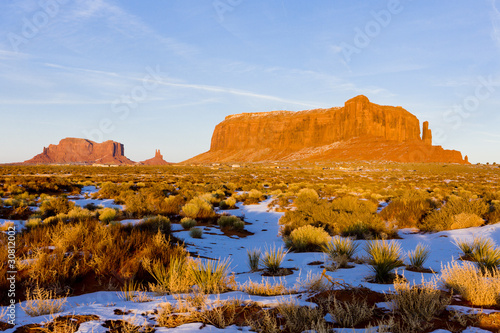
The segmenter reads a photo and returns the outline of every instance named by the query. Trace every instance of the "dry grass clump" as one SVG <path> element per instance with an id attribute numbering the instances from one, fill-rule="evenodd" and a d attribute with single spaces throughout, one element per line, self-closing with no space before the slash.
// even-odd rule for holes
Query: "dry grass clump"
<path id="1" fill-rule="evenodd" d="M 26 305 L 21 307 L 29 316 L 34 317 L 62 312 L 67 301 L 66 297 L 61 298 L 57 298 L 53 291 L 44 289 L 36 286 L 32 292 L 29 288 L 26 292 Z"/>
<path id="2" fill-rule="evenodd" d="M 490 306 L 497 305 L 498 303 L 500 291 L 500 275 L 497 269 L 492 272 L 488 271 L 482 272 L 476 268 L 474 264 L 469 262 L 463 262 L 460 264 L 454 261 L 441 268 L 442 280 L 446 287 L 461 295 L 465 300 L 469 301 L 476 306 Z"/>
<path id="3" fill-rule="evenodd" d="M 328 233 L 322 228 L 318 227 L 314 227 L 311 225 L 306 225 L 293 230 L 290 234 L 285 240 L 287 247 L 299 252 L 317 251 L 322 247 L 329 241 L 330 237 Z"/>
<path id="4" fill-rule="evenodd" d="M 319 307 L 314 308 L 307 306 L 299 306 L 296 302 L 292 300 L 287 300 L 289 301 L 284 301 L 279 304 L 276 309 L 279 314 L 283 319 L 285 328 L 290 332 L 301 332 L 306 331 L 311 329 L 312 325 L 320 326 L 324 326 L 325 322 L 323 314 Z"/>
<path id="5" fill-rule="evenodd" d="M 451 302 L 451 296 L 444 295 L 437 287 L 435 281 L 429 282 L 422 281 L 420 285 L 411 285 L 402 278 L 396 277 L 394 284 L 395 293 L 385 295 L 388 302 L 392 302 L 393 308 L 393 312 L 401 316 L 401 320 L 405 327 L 410 331 L 417 331 L 420 329 L 425 328 L 426 324 L 436 317 L 440 315 Z"/>
<path id="6" fill-rule="evenodd" d="M 261 333 L 276 333 L 284 331 L 280 327 L 276 314 L 276 311 L 271 309 L 272 310 L 261 310 L 258 314 L 258 316 L 246 317 L 245 324 L 251 328 L 251 330 Z"/>
<path id="7" fill-rule="evenodd" d="M 145 259 L 142 264 L 147 271 L 152 275 L 156 282 L 156 284 L 150 284 L 150 288 L 153 292 L 162 293 L 184 293 L 189 291 L 194 283 L 189 267 L 191 264 L 191 259 L 187 257 L 171 256 L 168 266 L 165 266 L 161 261 L 157 260 L 152 261 L 149 259 Z"/>
<path id="8" fill-rule="evenodd" d="M 255 282 L 250 279 L 242 285 L 241 284 L 240 289 L 248 294 L 252 295 L 267 296 L 272 296 L 289 294 L 293 292 L 293 291 L 286 287 L 285 282 L 281 278 L 277 281 L 273 279 L 273 284 L 267 279 L 263 277 L 261 282 Z"/>
<path id="9" fill-rule="evenodd" d="M 375 312 L 375 305 L 371 306 L 363 299 L 359 299 L 355 297 L 349 301 L 342 301 L 338 300 L 334 297 L 329 296 L 323 305 L 327 311 L 340 327 L 351 328 L 359 324 L 372 318 Z"/>

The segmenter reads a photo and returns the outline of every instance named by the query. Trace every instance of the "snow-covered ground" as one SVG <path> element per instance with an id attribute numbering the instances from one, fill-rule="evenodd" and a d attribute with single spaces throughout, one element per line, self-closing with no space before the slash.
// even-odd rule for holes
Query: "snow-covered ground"
<path id="1" fill-rule="evenodd" d="M 122 210 L 125 208 L 123 205 L 116 205 L 113 199 L 90 199 L 89 197 L 93 194 L 98 192 L 100 190 L 94 186 L 84 186 L 81 191 L 80 195 L 69 196 L 68 199 L 76 204 L 82 208 L 91 203 L 97 206 L 101 206 L 105 208 L 114 208 Z"/>
<path id="2" fill-rule="evenodd" d="M 271 198 L 256 205 L 238 205 L 238 209 L 225 211 L 235 216 L 244 216 L 244 220 L 250 224 L 244 228 L 255 234 L 246 237 L 226 236 L 216 227 L 205 227 L 202 239 L 194 239 L 189 236 L 189 232 L 184 230 L 178 225 L 173 225 L 175 236 L 185 241 L 188 250 L 197 254 L 201 257 L 217 259 L 229 257 L 231 261 L 231 268 L 235 273 L 236 281 L 242 284 L 249 280 L 261 282 L 262 277 L 260 272 L 250 272 L 247 262 L 247 250 L 260 249 L 264 252 L 269 246 L 284 247 L 283 241 L 279 234 L 279 220 L 283 213 L 268 211 L 267 207 Z M 137 303 L 121 300 L 116 292 L 99 292 L 69 298 L 64 312 L 58 315 L 77 314 L 97 314 L 101 320 L 88 322 L 81 325 L 79 332 L 103 332 L 107 330 L 100 325 L 107 319 L 116 319 L 134 320 L 140 325 L 146 320 L 152 325 L 151 315 L 144 317 L 142 313 L 151 314 L 161 303 L 174 302 L 173 296 L 164 296 L 160 297 L 150 294 L 152 301 L 144 303 Z M 438 274 L 421 273 L 399 270 L 410 281 L 420 282 L 422 278 L 427 281 L 437 277 L 442 266 L 461 255 L 454 243 L 459 239 L 471 239 L 476 235 L 490 238 L 498 244 L 500 243 L 500 224 L 489 226 L 424 234 L 408 229 L 403 229 L 399 233 L 402 239 L 397 240 L 405 252 L 415 249 L 416 245 L 421 243 L 429 247 L 431 251 L 429 259 L 424 266 L 433 269 Z M 308 265 L 316 261 L 327 261 L 323 253 L 288 253 L 282 266 L 294 269 L 292 274 L 281 278 L 292 288 L 300 276 L 303 280 L 309 274 L 320 274 L 323 269 L 318 265 Z M 341 269 L 326 274 L 354 286 L 362 285 L 378 292 L 387 292 L 392 289 L 392 285 L 373 284 L 365 280 L 373 273 L 367 264 L 354 264 L 355 268 Z M 229 327 L 225 329 L 218 329 L 209 325 L 200 329 L 201 325 L 196 323 L 183 325 L 174 329 L 160 328 L 156 332 L 235 332 L 248 331 L 248 328 Z M 275 304 L 284 297 L 269 297 L 251 296 L 241 292 L 231 292 L 220 295 L 220 299 L 236 298 L 243 301 L 248 300 L 261 302 L 268 305 Z M 18 305 L 16 322 L 18 326 L 33 323 L 38 323 L 50 320 L 51 316 L 29 317 Z M 366 240 L 356 240 L 360 244 L 356 256 L 365 256 L 364 247 Z M 114 309 L 128 310 L 133 311 L 128 315 L 114 315 Z M 463 332 L 488 332 L 474 328 L 470 328 Z M 137 223 L 141 220 L 125 220 L 121 223 Z M 343 330 L 343 332 L 362 332 L 365 330 Z M 292 296 L 302 303 L 300 294 Z M 470 308 L 456 308 L 466 313 Z M 210 300 L 214 300 L 219 296 L 211 295 Z M 444 329 L 434 332 L 449 332 Z M 272 281 L 274 277 L 263 277 Z M 4 332 L 14 332 L 14 328 Z M 80 202 L 87 199 L 75 199 Z"/>

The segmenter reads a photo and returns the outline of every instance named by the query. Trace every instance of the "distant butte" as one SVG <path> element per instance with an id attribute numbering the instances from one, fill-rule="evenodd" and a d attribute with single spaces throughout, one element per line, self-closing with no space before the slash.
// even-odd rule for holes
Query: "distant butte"
<path id="1" fill-rule="evenodd" d="M 160 152 L 160 150 L 156 150 L 155 152 L 155 156 L 153 158 L 140 162 L 140 164 L 147 165 L 167 165 L 171 164 L 163 159 L 163 155 Z"/>
<path id="2" fill-rule="evenodd" d="M 64 138 L 56 145 L 49 145 L 49 147 L 44 147 L 43 152 L 37 155 L 31 159 L 24 162 L 24 164 L 100 164 L 123 165 L 131 165 L 136 163 L 124 156 L 124 148 L 123 144 L 111 140 L 100 143 L 85 139 L 75 138 Z"/>
<path id="3" fill-rule="evenodd" d="M 459 151 L 444 149 L 440 146 L 432 146 L 432 135 L 428 122 L 423 122 L 422 137 L 418 118 L 401 107 L 383 106 L 371 103 L 366 96 L 360 95 L 349 100 L 341 107 L 294 112 L 288 111 L 277 111 L 257 113 L 246 113 L 227 116 L 224 121 L 218 124 L 214 130 L 209 151 L 189 159 L 185 163 L 292 161 L 376 161 L 453 163 L 468 164 L 468 160 L 463 158 Z"/>

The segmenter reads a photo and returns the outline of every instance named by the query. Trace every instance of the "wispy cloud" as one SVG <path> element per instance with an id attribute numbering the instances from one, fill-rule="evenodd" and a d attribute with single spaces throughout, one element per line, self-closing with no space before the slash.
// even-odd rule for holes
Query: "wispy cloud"
<path id="1" fill-rule="evenodd" d="M 77 0 L 74 8 L 66 19 L 67 24 L 87 24 L 89 20 L 97 19 L 105 22 L 107 27 L 109 27 L 118 33 L 128 38 L 143 38 L 154 39 L 158 44 L 158 46 L 163 45 L 178 55 L 183 56 L 188 56 L 198 53 L 197 49 L 193 46 L 170 37 L 161 35 L 138 17 L 126 11 L 114 3 L 106 0 Z"/>
<path id="2" fill-rule="evenodd" d="M 491 14 L 492 27 L 492 31 L 491 36 L 492 34 L 492 38 L 496 43 L 499 48 L 500 46 L 500 10 L 496 0 L 491 0 L 492 10 L 490 16 Z"/>

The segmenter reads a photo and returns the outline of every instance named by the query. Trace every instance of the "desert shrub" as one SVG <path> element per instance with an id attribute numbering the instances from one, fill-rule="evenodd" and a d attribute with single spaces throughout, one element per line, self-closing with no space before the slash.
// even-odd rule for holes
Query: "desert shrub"
<path id="1" fill-rule="evenodd" d="M 136 227 L 142 230 L 147 230 L 151 232 L 157 232 L 159 231 L 164 234 L 169 234 L 171 230 L 171 223 L 169 218 L 161 215 L 156 215 L 158 216 L 149 216 L 144 218 Z"/>
<path id="2" fill-rule="evenodd" d="M 99 220 L 105 223 L 108 223 L 112 221 L 116 218 L 117 214 L 117 212 L 115 209 L 111 208 L 105 208 L 99 212 Z"/>
<path id="3" fill-rule="evenodd" d="M 444 285 L 460 295 L 474 306 L 493 306 L 498 304 L 498 302 L 500 291 L 500 276 L 498 270 L 491 272 L 488 271 L 482 272 L 475 267 L 473 263 L 467 262 L 463 262 L 460 264 L 454 261 L 441 268 L 441 274 Z"/>
<path id="4" fill-rule="evenodd" d="M 42 224 L 42 219 L 40 218 L 29 218 L 25 223 L 25 227 L 29 229 L 30 228 L 34 228 Z"/>
<path id="5" fill-rule="evenodd" d="M 223 260 L 199 260 L 190 264 L 190 273 L 193 279 L 195 285 L 199 288 L 201 292 L 210 294 L 211 293 L 220 293 L 229 290 L 234 286 L 229 275 L 229 267 L 230 263 L 228 259 Z"/>
<path id="6" fill-rule="evenodd" d="M 234 208 L 236 204 L 236 199 L 234 197 L 230 197 L 225 200 L 226 205 L 230 208 Z"/>
<path id="7" fill-rule="evenodd" d="M 319 195 L 318 194 L 314 189 L 304 188 L 298 192 L 297 197 L 295 200 L 295 204 L 298 206 L 308 202 L 315 202 L 319 199 Z"/>
<path id="8" fill-rule="evenodd" d="M 288 247 L 298 252 L 316 251 L 326 244 L 330 238 L 329 234 L 322 228 L 314 227 L 310 225 L 306 225 L 292 231 L 289 237 L 286 238 L 286 243 Z"/>
<path id="9" fill-rule="evenodd" d="M 374 315 L 375 306 L 369 306 L 365 300 L 360 300 L 355 298 L 351 301 L 340 301 L 333 297 L 333 301 L 330 299 L 327 300 L 326 309 L 330 315 L 340 327 L 350 328 L 355 326 L 364 321 L 371 319 Z"/>
<path id="10" fill-rule="evenodd" d="M 450 229 L 454 230 L 455 229 L 460 229 L 472 227 L 476 227 L 480 226 L 484 224 L 484 220 L 480 217 L 475 214 L 465 213 L 462 213 L 452 216 L 452 222 L 450 226 Z"/>
<path id="11" fill-rule="evenodd" d="M 281 279 L 272 283 L 267 278 L 262 278 L 262 281 L 260 283 L 249 280 L 239 288 L 244 292 L 250 295 L 268 296 L 272 296 L 289 294 L 290 290 L 286 287 L 285 282 Z"/>
<path id="12" fill-rule="evenodd" d="M 435 206 L 434 202 L 427 198 L 414 195 L 408 195 L 401 198 L 394 198 L 380 213 L 381 218 L 387 221 L 396 221 L 399 228 L 412 227 L 416 227 L 421 221 Z"/>
<path id="13" fill-rule="evenodd" d="M 394 293 L 390 294 L 386 294 L 387 301 L 392 303 L 393 307 L 393 311 L 401 316 L 406 324 L 414 323 L 415 327 L 411 327 L 412 331 L 418 328 L 424 323 L 429 322 L 437 316 L 439 316 L 451 302 L 451 296 L 446 295 L 438 289 L 435 282 L 428 282 L 422 281 L 422 284 L 410 286 L 410 284 L 402 279 L 397 277 L 394 283 Z"/>
<path id="14" fill-rule="evenodd" d="M 474 214 L 482 218 L 489 210 L 489 206 L 482 200 L 471 200 L 451 197 L 443 207 L 439 210 L 435 210 L 424 219 L 419 227 L 423 230 L 432 231 L 436 231 L 449 230 L 454 223 L 456 223 L 456 217 L 454 220 L 454 216 L 464 213 L 467 214 Z M 468 215 L 462 215 L 466 217 Z M 465 219 L 461 217 L 460 219 Z"/>
<path id="15" fill-rule="evenodd" d="M 163 203 L 161 209 L 164 214 L 171 215 L 176 215 L 180 214 L 181 208 L 185 201 L 182 195 L 172 195 L 165 198 Z"/>
<path id="16" fill-rule="evenodd" d="M 206 201 L 198 197 L 191 200 L 183 206 L 181 211 L 184 216 L 195 219 L 200 218 L 200 219 L 213 217 L 215 214 L 212 205 Z"/>
<path id="17" fill-rule="evenodd" d="M 268 273 L 272 275 L 279 273 L 281 269 L 281 265 L 285 257 L 288 252 L 282 248 L 277 248 L 274 244 L 273 247 L 266 248 L 264 252 L 263 256 L 260 260 L 260 264 L 265 267 Z"/>
<path id="18" fill-rule="evenodd" d="M 494 224 L 500 222 L 500 200 L 496 199 L 498 200 L 492 200 L 489 212 L 486 217 L 487 217 L 487 219 L 490 224 Z"/>
<path id="19" fill-rule="evenodd" d="M 251 271 L 256 271 L 259 269 L 259 265 L 260 261 L 261 253 L 260 249 L 255 249 L 251 250 L 247 250 L 248 262 L 249 268 L 250 266 Z"/>
<path id="20" fill-rule="evenodd" d="M 220 227 L 224 229 L 225 228 L 236 230 L 243 230 L 245 225 L 245 223 L 239 218 L 235 216 L 229 215 L 221 215 L 217 221 L 217 223 Z"/>
<path id="21" fill-rule="evenodd" d="M 277 307 L 278 312 L 284 320 L 286 329 L 290 332 L 302 332 L 311 329 L 311 325 L 324 324 L 324 318 L 322 313 L 319 308 L 314 308 L 306 306 L 300 306 L 293 301 L 288 301 L 280 303 Z"/>
<path id="22" fill-rule="evenodd" d="M 57 197 L 53 198 L 50 198 L 46 200 L 43 200 L 40 207 L 40 211 L 45 217 L 54 216 L 61 213 L 66 214 L 74 207 L 74 203 L 69 201 L 66 197 Z"/>
<path id="23" fill-rule="evenodd" d="M 368 262 L 371 266 L 375 274 L 375 281 L 379 283 L 388 283 L 391 279 L 392 271 L 398 267 L 403 265 L 401 246 L 399 242 L 393 241 L 388 242 L 385 240 L 380 241 L 376 240 L 367 242 L 365 250 L 369 256 Z"/>
<path id="24" fill-rule="evenodd" d="M 322 227 L 332 234 L 341 234 L 345 236 L 355 236 L 362 238 L 376 237 L 384 233 L 389 233 L 385 224 L 376 213 L 377 205 L 369 201 L 365 201 L 352 197 L 335 198 L 331 203 L 326 200 L 304 200 L 296 202 L 296 209 L 288 211 L 280 218 L 281 232 L 284 236 L 288 236 L 293 230 L 306 225 L 311 225 L 315 227 Z"/>
<path id="25" fill-rule="evenodd" d="M 428 258 L 430 254 L 430 250 L 425 246 L 421 244 L 418 244 L 415 249 L 416 250 L 410 251 L 409 251 L 407 255 L 410 263 L 410 267 L 418 269 L 422 269 L 423 265 Z"/>
<path id="26" fill-rule="evenodd" d="M 280 326 L 274 313 L 274 311 L 270 310 L 261 310 L 258 314 L 258 316 L 254 316 L 246 318 L 245 324 L 249 326 L 253 330 L 260 333 L 277 333 L 282 332 L 279 326 Z"/>
<path id="27" fill-rule="evenodd" d="M 172 255 L 169 259 L 169 263 L 167 267 L 160 261 L 147 259 L 142 262 L 143 267 L 152 275 L 156 282 L 154 285 L 150 284 L 150 289 L 155 292 L 162 293 L 170 292 L 171 293 L 184 293 L 190 290 L 194 282 L 190 274 L 189 265 L 192 264 L 190 257 L 184 256 Z"/>
<path id="28" fill-rule="evenodd" d="M 25 313 L 32 317 L 34 317 L 62 312 L 67 301 L 66 297 L 61 298 L 57 298 L 53 291 L 43 289 L 38 286 L 32 291 L 29 288 L 26 292 L 26 302 L 25 306 L 21 306 Z"/>
<path id="29" fill-rule="evenodd" d="M 194 227 L 189 230 L 189 234 L 192 238 L 196 238 L 198 239 L 202 238 L 203 234 L 203 229 Z"/>
<path id="30" fill-rule="evenodd" d="M 180 224 L 181 222 L 181 226 L 185 229 L 190 229 L 195 226 L 197 225 L 197 224 L 196 220 L 186 217 L 182 219 L 181 218 Z"/>
<path id="31" fill-rule="evenodd" d="M 84 209 L 79 206 L 75 206 L 73 209 L 68 212 L 68 218 L 72 221 L 84 221 L 89 220 L 92 218 L 92 214 L 90 210 Z"/>

